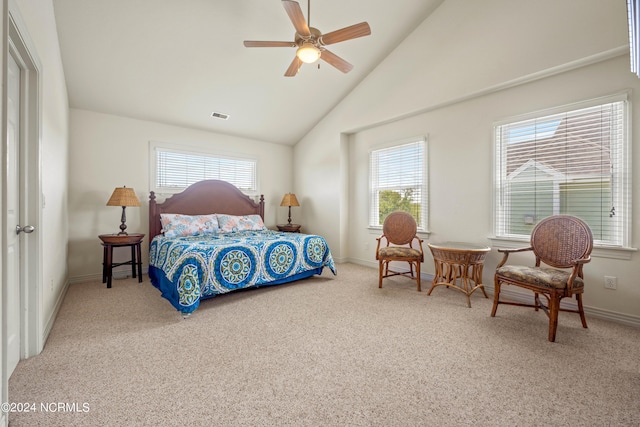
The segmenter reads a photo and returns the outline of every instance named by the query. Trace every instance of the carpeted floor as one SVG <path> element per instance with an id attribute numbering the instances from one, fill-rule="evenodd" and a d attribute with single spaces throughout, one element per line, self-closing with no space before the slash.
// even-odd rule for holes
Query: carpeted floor
<path id="1" fill-rule="evenodd" d="M 377 288 L 377 270 L 351 264 L 339 264 L 336 278 L 327 270 L 323 275 L 292 284 L 234 293 L 205 301 L 190 318 L 184 320 L 147 280 L 140 285 L 135 279 L 114 280 L 112 290 L 99 282 L 71 285 L 43 353 L 20 363 L 9 381 L 10 402 L 33 403 L 34 412 L 10 414 L 10 426 L 269 426 L 273 425 L 348 426 L 640 426 L 640 329 L 588 317 L 589 329 L 582 329 L 578 315 L 561 312 L 556 344 L 547 341 L 548 320 L 543 313 L 520 307 L 500 306 L 496 318 L 490 318 L 491 300 L 474 293 L 470 310 L 462 294 L 440 287 L 431 296 L 415 291 L 415 283 L 405 278 L 387 279 L 381 289 Z"/>

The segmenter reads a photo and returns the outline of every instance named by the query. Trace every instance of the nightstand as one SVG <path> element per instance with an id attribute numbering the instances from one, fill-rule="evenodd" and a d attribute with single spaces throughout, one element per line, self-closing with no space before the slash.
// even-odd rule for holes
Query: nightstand
<path id="1" fill-rule="evenodd" d="M 301 225 L 297 224 L 279 224 L 277 225 L 278 231 L 287 232 L 300 233 L 300 231 Z"/>
<path id="2" fill-rule="evenodd" d="M 124 265 L 132 265 L 132 278 L 138 278 L 138 282 L 142 282 L 141 242 L 145 234 L 132 233 L 123 235 L 113 234 L 98 235 L 104 247 L 103 262 L 103 272 L 102 283 L 107 283 L 107 288 L 111 288 L 112 276 L 112 268 Z M 131 260 L 119 263 L 113 263 L 113 247 L 131 247 Z"/>

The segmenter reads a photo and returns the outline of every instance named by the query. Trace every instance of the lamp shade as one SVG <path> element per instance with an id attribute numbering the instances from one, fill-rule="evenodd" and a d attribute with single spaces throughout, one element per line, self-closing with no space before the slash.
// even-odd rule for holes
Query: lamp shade
<path id="1" fill-rule="evenodd" d="M 121 187 L 117 187 L 113 192 L 110 198 L 107 203 L 107 206 L 140 206 L 140 202 L 133 188 Z"/>
<path id="2" fill-rule="evenodd" d="M 285 194 L 281 202 L 280 206 L 290 206 L 288 207 L 295 206 L 300 206 L 295 194 L 291 193 L 286 193 L 288 194 Z"/>

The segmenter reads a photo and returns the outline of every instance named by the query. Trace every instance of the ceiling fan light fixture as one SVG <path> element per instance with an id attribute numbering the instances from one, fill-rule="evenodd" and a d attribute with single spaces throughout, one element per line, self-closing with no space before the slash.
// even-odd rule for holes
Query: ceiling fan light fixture
<path id="1" fill-rule="evenodd" d="M 304 63 L 312 63 L 316 61 L 320 58 L 321 52 L 313 43 L 309 42 L 304 42 L 298 49 L 296 53 L 297 57 Z"/>

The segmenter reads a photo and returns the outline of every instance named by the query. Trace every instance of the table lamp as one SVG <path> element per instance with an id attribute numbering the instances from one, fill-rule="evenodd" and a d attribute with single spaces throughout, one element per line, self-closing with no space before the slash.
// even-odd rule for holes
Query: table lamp
<path id="1" fill-rule="evenodd" d="M 134 190 L 135 189 L 125 187 L 116 187 L 107 203 L 107 206 L 122 206 L 122 212 L 120 230 L 121 230 L 117 235 L 127 235 L 126 228 L 126 215 L 125 210 L 127 206 L 140 206 L 140 203 Z"/>
<path id="2" fill-rule="evenodd" d="M 295 194 L 291 193 L 286 193 L 288 194 L 285 194 L 281 202 L 280 206 L 288 206 L 289 209 L 288 214 L 288 224 L 291 225 L 291 207 L 294 206 L 300 206 Z"/>

